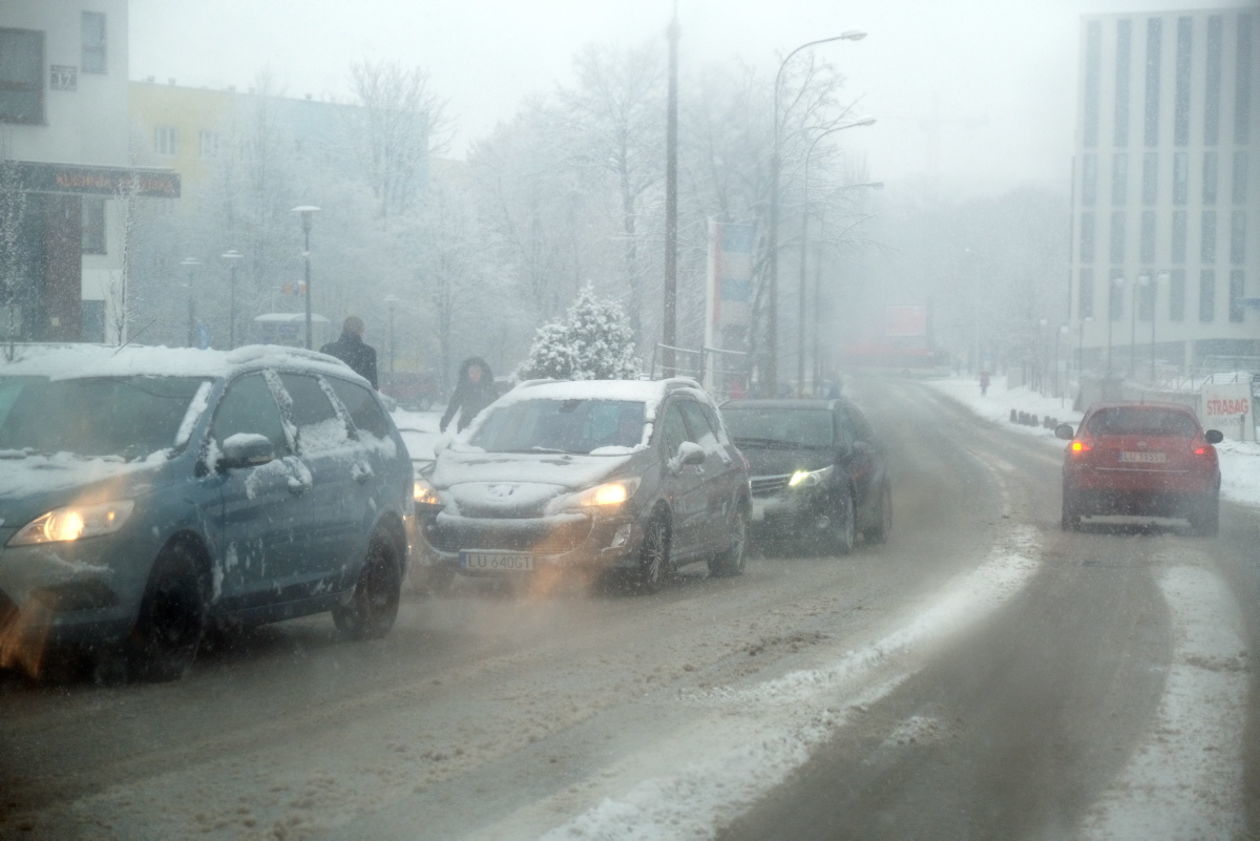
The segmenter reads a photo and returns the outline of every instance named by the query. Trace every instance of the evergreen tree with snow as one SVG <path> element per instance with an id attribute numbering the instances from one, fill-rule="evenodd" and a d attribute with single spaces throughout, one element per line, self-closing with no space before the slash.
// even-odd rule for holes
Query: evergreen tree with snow
<path id="1" fill-rule="evenodd" d="M 625 313 L 617 303 L 597 298 L 589 283 L 581 291 L 562 319 L 544 325 L 537 330 L 528 357 L 518 373 L 521 378 L 548 378 L 572 380 L 611 379 L 632 379 L 638 375 L 638 365 L 634 355 L 634 338 Z"/>

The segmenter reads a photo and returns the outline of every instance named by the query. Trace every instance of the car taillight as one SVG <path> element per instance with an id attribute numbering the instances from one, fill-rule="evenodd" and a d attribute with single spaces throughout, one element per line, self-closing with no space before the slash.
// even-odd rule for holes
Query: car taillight
<path id="1" fill-rule="evenodd" d="M 1209 445 L 1201 445 L 1193 450 L 1193 454 L 1197 456 L 1214 456 L 1215 454 L 1214 448 Z"/>
<path id="2" fill-rule="evenodd" d="M 1075 439 L 1069 445 L 1070 452 L 1074 455 L 1079 454 L 1086 453 L 1092 450 L 1093 446 L 1091 442 L 1085 440 Z"/>

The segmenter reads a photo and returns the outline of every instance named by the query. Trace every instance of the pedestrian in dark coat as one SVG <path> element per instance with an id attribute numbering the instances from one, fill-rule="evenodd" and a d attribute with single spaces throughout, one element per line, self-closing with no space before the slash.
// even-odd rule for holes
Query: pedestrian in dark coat
<path id="1" fill-rule="evenodd" d="M 365 328 L 363 320 L 357 316 L 351 315 L 345 319 L 341 336 L 337 341 L 326 344 L 320 349 L 322 353 L 329 354 L 342 360 L 357 373 L 369 381 L 374 389 L 378 389 L 377 368 L 377 358 L 375 349 L 364 342 L 362 338 Z"/>
<path id="2" fill-rule="evenodd" d="M 446 410 L 440 422 L 440 430 L 444 432 L 453 418 L 458 412 L 457 431 L 461 431 L 467 427 L 479 412 L 496 399 L 497 395 L 491 370 L 482 357 L 471 357 L 461 364 L 457 384 Z"/>

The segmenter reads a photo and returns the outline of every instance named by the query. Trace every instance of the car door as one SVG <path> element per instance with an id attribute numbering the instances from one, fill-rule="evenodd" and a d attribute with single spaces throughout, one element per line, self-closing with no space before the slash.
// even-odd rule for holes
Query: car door
<path id="1" fill-rule="evenodd" d="M 679 451 L 683 443 L 692 439 L 679 403 L 675 398 L 662 407 L 661 432 L 658 443 L 661 449 L 662 480 L 674 514 L 672 537 L 672 553 L 678 558 L 697 552 L 708 507 L 707 490 L 704 482 L 705 464 L 683 465 Z"/>
<path id="2" fill-rule="evenodd" d="M 261 373 L 248 373 L 230 382 L 216 408 L 210 426 L 210 450 L 204 482 L 219 489 L 219 509 L 209 530 L 214 546 L 213 592 L 224 608 L 230 611 L 257 607 L 275 599 L 275 576 L 296 562 L 303 519 L 304 471 L 293 452 L 291 441 L 284 428 L 281 413 L 272 391 Z M 225 441 L 236 434 L 261 434 L 271 442 L 275 458 L 267 464 L 222 468 L 216 463 Z"/>
<path id="3" fill-rule="evenodd" d="M 706 455 L 701 476 L 703 484 L 702 492 L 706 500 L 706 511 L 697 538 L 705 548 L 717 550 L 729 544 L 731 517 L 737 494 L 736 482 L 741 467 L 721 443 L 715 417 L 710 419 L 704 411 L 705 407 L 696 400 L 683 398 L 679 404 L 693 440 L 704 448 Z"/>
<path id="4" fill-rule="evenodd" d="M 869 522 L 883 486 L 885 468 L 882 445 L 876 438 L 872 427 L 857 407 L 847 402 L 840 402 L 836 408 L 837 428 L 849 441 L 849 455 L 845 463 L 855 488 L 860 528 L 863 522 Z"/>

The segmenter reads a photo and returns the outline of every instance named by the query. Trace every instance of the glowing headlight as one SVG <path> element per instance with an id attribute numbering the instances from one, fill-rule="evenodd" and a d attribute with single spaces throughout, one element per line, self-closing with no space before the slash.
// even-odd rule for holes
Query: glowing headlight
<path id="1" fill-rule="evenodd" d="M 413 485 L 413 497 L 416 504 L 437 506 L 442 505 L 436 490 L 426 481 L 422 479 L 415 479 Z"/>
<path id="2" fill-rule="evenodd" d="M 811 487 L 819 484 L 828 478 L 833 470 L 832 465 L 828 467 L 812 471 L 798 470 L 793 473 L 788 482 L 789 487 Z"/>
<path id="3" fill-rule="evenodd" d="M 74 541 L 79 539 L 110 534 L 120 529 L 132 513 L 135 504 L 131 499 L 100 504 L 80 506 L 68 506 L 47 512 L 36 518 L 22 528 L 8 541 L 8 545 L 15 546 Z"/>
<path id="4" fill-rule="evenodd" d="M 620 505 L 629 499 L 639 487 L 640 479 L 634 478 L 601 484 L 586 490 L 577 495 L 573 504 L 579 507 L 599 507 Z"/>

